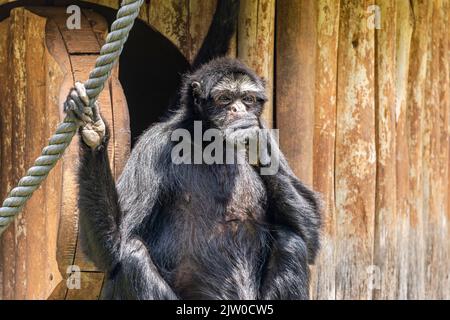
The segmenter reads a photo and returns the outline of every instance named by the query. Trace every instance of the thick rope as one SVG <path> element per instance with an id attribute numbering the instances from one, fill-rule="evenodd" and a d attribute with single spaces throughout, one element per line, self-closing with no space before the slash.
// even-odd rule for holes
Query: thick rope
<path id="1" fill-rule="evenodd" d="M 48 146 L 44 148 L 41 155 L 27 172 L 25 176 L 19 181 L 18 186 L 11 191 L 0 209 L 0 235 L 4 232 L 7 227 L 19 213 L 27 201 L 38 188 L 61 157 L 73 138 L 77 131 L 80 123 L 73 116 L 67 115 L 62 123 L 57 127 L 56 132 L 50 139 Z M 139 12 L 144 0 L 123 0 L 116 19 L 111 27 L 111 31 L 107 37 L 106 42 L 101 49 L 99 58 L 97 58 L 95 67 L 89 76 L 89 80 L 84 84 L 89 98 L 91 107 L 94 104 L 104 87 L 105 83 L 109 77 L 111 72 L 121 53 L 130 31 Z"/>

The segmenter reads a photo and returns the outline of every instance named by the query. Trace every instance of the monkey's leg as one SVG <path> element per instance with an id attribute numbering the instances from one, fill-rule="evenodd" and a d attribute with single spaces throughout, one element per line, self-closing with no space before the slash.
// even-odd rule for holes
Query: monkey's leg
<path id="1" fill-rule="evenodd" d="M 167 283 L 161 276 L 151 258 L 147 248 L 143 242 L 135 237 L 122 244 L 122 256 L 120 264 L 121 269 L 120 274 L 122 286 L 125 290 L 126 298 L 142 300 L 173 300 L 178 299 L 176 295 Z"/>
<path id="2" fill-rule="evenodd" d="M 296 299 L 305 300 L 309 298 L 309 271 L 307 261 L 307 250 L 304 240 L 293 232 L 283 228 L 279 228 L 273 232 L 274 239 L 272 245 L 271 254 L 267 263 L 265 272 L 262 280 L 260 292 L 260 298 L 265 300 L 278 299 L 286 300 L 289 299 Z"/>

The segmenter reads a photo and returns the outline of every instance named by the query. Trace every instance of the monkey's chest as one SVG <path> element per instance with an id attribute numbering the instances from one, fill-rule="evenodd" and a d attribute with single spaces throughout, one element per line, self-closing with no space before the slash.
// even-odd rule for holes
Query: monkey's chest
<path id="1" fill-rule="evenodd" d="M 265 218 L 267 197 L 265 188 L 260 177 L 249 165 L 224 166 L 210 168 L 200 166 L 192 169 L 196 171 L 192 175 L 186 176 L 182 174 L 178 177 L 177 199 L 174 203 L 174 207 L 177 218 L 182 220 L 190 233 L 192 227 L 204 227 L 203 232 L 216 234 L 229 227 L 233 230 L 236 223 L 255 222 L 262 222 Z"/>
<path id="2" fill-rule="evenodd" d="M 222 294 L 230 294 L 223 299 L 255 298 L 257 290 L 257 271 L 264 255 L 268 235 L 263 227 L 266 219 L 266 193 L 263 183 L 251 167 L 245 168 L 240 167 L 238 173 L 232 168 L 220 168 L 224 171 L 198 172 L 196 182 L 183 180 L 177 196 L 166 212 L 171 230 L 165 230 L 172 234 L 172 244 L 162 235 L 158 248 L 164 247 L 165 255 L 160 257 L 162 263 L 171 259 L 173 268 L 168 273 L 168 279 L 181 295 L 186 298 L 206 298 Z M 196 296 L 193 292 L 202 292 L 207 296 Z M 226 291 L 223 287 L 224 282 L 231 286 Z"/>

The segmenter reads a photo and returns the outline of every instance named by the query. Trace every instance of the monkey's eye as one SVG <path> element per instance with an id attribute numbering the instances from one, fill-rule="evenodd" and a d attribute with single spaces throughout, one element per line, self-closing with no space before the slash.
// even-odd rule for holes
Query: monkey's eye
<path id="1" fill-rule="evenodd" d="M 219 96 L 215 99 L 218 104 L 223 105 L 227 105 L 231 103 L 232 101 L 231 97 L 227 95 L 221 95 Z"/>
<path id="2" fill-rule="evenodd" d="M 242 100 L 245 104 L 250 105 L 255 103 L 256 101 L 256 97 L 252 95 L 247 95 L 245 96 L 244 96 Z"/>

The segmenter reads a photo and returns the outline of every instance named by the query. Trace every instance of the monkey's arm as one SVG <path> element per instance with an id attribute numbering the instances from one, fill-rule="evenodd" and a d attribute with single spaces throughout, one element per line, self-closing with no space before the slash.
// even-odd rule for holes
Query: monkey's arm
<path id="1" fill-rule="evenodd" d="M 146 170 L 151 171 L 150 163 L 136 163 L 136 156 L 131 157 L 130 162 L 121 178 L 122 194 L 124 199 L 138 202 L 146 208 L 131 208 L 125 203 L 126 210 L 122 216 L 118 193 L 111 173 L 107 151 L 108 137 L 108 129 L 101 145 L 94 149 L 82 142 L 82 156 L 79 174 L 79 184 L 80 188 L 79 199 L 80 221 L 82 237 L 86 253 L 100 269 L 111 273 L 117 273 L 122 285 L 122 297 L 134 299 L 176 299 L 176 296 L 161 276 L 153 262 L 145 245 L 139 238 L 138 226 L 152 211 L 158 197 L 158 178 L 147 181 L 147 185 L 141 185 L 141 180 L 134 175 L 142 176 L 147 174 L 138 170 L 137 164 Z M 141 189 L 130 188 L 130 184 Z M 142 199 L 142 194 L 150 195 Z"/>
<path id="2" fill-rule="evenodd" d="M 308 256 L 308 262 L 313 263 L 319 248 L 319 244 L 321 221 L 321 206 L 319 198 L 317 194 L 302 183 L 295 175 L 292 171 L 282 153 L 272 140 L 271 153 L 278 152 L 278 154 L 275 158 L 279 163 L 279 169 L 276 173 L 267 175 L 260 175 L 265 183 L 270 198 L 269 202 L 271 206 L 271 216 L 275 224 L 284 226 L 296 233 L 304 240 L 307 248 Z"/>
<path id="3" fill-rule="evenodd" d="M 267 262 L 261 290 L 261 299 L 308 299 L 309 275 L 308 263 L 313 263 L 318 251 L 321 222 L 320 207 L 320 202 L 316 193 L 309 189 L 296 177 L 274 139 L 270 137 L 268 144 L 271 155 L 270 159 L 275 159 L 279 166 L 278 171 L 268 175 L 261 175 L 266 187 L 269 200 L 269 216 L 274 227 L 272 234 L 273 238 L 271 254 Z"/>
<path id="4" fill-rule="evenodd" d="M 85 252 L 98 268 L 107 272 L 110 277 L 117 277 L 120 284 L 118 295 L 128 299 L 176 299 L 175 294 L 160 275 L 145 245 L 139 238 L 139 227 L 144 219 L 152 213 L 159 196 L 160 180 L 157 173 L 152 170 L 155 156 L 140 158 L 139 152 L 143 152 L 137 145 L 121 177 L 122 202 L 126 210 L 122 213 L 119 196 L 109 163 L 107 148 L 109 140 L 109 132 L 108 127 L 103 121 L 96 105 L 92 113 L 88 110 L 74 110 L 75 106 L 66 106 L 66 112 L 74 111 L 81 122 L 81 156 L 79 170 L 79 210 L 81 233 L 81 241 Z M 83 87 L 77 84 L 76 89 L 71 92 L 72 99 L 81 99 L 87 107 L 86 93 Z M 154 176 L 154 179 L 141 179 Z"/>

